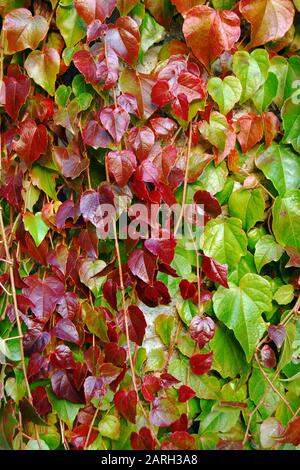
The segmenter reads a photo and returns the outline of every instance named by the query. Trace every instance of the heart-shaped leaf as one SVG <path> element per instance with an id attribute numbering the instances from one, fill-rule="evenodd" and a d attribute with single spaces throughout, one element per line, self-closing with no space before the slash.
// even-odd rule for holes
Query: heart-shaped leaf
<path id="1" fill-rule="evenodd" d="M 33 238 L 35 242 L 36 246 L 39 246 L 47 235 L 49 228 L 47 224 L 44 221 L 40 212 L 35 214 L 29 213 L 31 212 L 26 212 L 23 217 L 23 220 L 25 228 L 30 234 Z"/>
<path id="2" fill-rule="evenodd" d="M 60 68 L 60 58 L 59 54 L 56 49 L 52 48 L 46 48 L 42 51 L 34 51 L 30 53 L 26 60 L 24 64 L 26 70 L 28 74 L 36 83 L 42 87 L 51 95 L 55 95 L 55 86 L 56 78 Z"/>
<path id="3" fill-rule="evenodd" d="M 208 91 L 211 96 L 215 102 L 219 105 L 220 112 L 226 115 L 234 106 L 239 100 L 241 96 L 242 92 L 242 87 L 240 81 L 236 77 L 232 76 L 226 76 L 223 81 L 220 78 L 216 77 L 211 78 L 208 82 Z"/>
<path id="4" fill-rule="evenodd" d="M 88 24 L 89 24 L 96 19 L 98 19 L 103 22 L 104 22 L 106 18 L 110 17 L 113 11 L 117 4 L 117 0 L 74 0 L 74 5 L 76 9 L 79 16 Z"/>
<path id="5" fill-rule="evenodd" d="M 29 10 L 25 8 L 19 8 L 12 11 L 5 16 L 3 24 L 3 29 L 6 38 L 8 53 L 11 54 L 28 48 L 32 49 L 36 49 L 38 45 L 45 37 L 49 29 L 48 23 L 44 17 L 39 15 L 33 16 Z"/>
<path id="6" fill-rule="evenodd" d="M 196 6 L 190 10 L 186 14 L 183 26 L 183 32 L 188 45 L 191 47 L 193 53 L 206 68 L 209 68 L 211 62 L 220 56 L 222 52 L 230 50 L 238 40 L 240 36 L 240 19 L 233 11 L 218 11 L 206 6 Z"/>

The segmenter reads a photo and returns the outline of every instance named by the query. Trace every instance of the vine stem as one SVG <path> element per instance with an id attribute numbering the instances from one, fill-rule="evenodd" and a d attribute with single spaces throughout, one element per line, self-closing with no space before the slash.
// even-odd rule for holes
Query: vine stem
<path id="1" fill-rule="evenodd" d="M 176 237 L 177 232 L 179 228 L 184 214 L 184 210 L 187 192 L 188 180 L 188 175 L 190 159 L 191 150 L 192 138 L 192 123 L 190 123 L 189 132 L 186 161 L 184 183 L 183 193 L 182 200 L 181 209 L 179 217 L 174 230 L 174 237 Z"/>

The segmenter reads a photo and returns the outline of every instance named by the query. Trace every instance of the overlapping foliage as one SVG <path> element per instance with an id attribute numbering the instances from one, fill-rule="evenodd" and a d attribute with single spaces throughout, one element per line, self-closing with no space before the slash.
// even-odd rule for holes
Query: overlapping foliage
<path id="1" fill-rule="evenodd" d="M 299 0 L 54 0 L 48 1 L 12 0 L 1 2 L 1 97 L 0 326 L 1 375 L 0 388 L 0 449 L 295 449 L 300 443 L 300 335 L 298 311 L 300 252 L 300 115 Z M 175 238 L 183 218 L 160 238 L 105 238 L 103 206 L 111 203 L 130 223 L 136 217 L 135 234 L 149 229 L 142 216 L 129 212 L 137 201 L 148 211 L 152 205 L 203 204 L 205 225 L 197 227 L 195 241 Z M 116 235 L 120 219 L 110 218 L 109 226 Z"/>

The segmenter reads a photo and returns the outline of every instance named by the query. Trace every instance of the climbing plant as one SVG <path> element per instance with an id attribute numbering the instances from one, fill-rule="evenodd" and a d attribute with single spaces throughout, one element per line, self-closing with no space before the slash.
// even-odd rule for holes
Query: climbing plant
<path id="1" fill-rule="evenodd" d="M 0 449 L 183 450 L 296 449 L 300 444 L 300 333 L 299 322 L 300 210 L 300 21 L 300 0 L 48 0 L 1 0 L 0 83 L 1 148 L 0 184 Z"/>

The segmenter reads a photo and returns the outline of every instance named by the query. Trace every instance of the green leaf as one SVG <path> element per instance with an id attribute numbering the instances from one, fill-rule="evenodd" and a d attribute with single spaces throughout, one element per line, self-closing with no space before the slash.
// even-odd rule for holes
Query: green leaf
<path id="1" fill-rule="evenodd" d="M 285 366 L 291 362 L 293 354 L 293 343 L 295 342 L 296 338 L 296 328 L 295 324 L 289 322 L 286 326 L 286 334 L 284 343 L 282 348 L 281 351 L 280 359 L 278 363 L 277 369 L 280 370 L 284 368 Z"/>
<path id="2" fill-rule="evenodd" d="M 42 450 L 40 451 L 50 450 L 47 444 L 41 439 L 37 440 L 31 439 L 27 442 L 25 449 L 28 450 Z"/>
<path id="3" fill-rule="evenodd" d="M 267 178 L 271 180 L 274 186 L 277 190 L 280 196 L 283 196 L 287 190 L 299 188 L 300 182 L 300 160 L 298 156 L 291 151 L 289 147 L 276 143 L 272 143 L 268 149 L 259 154 L 256 158 L 256 165 L 264 174 Z"/>
<path id="4" fill-rule="evenodd" d="M 262 397 L 265 397 L 264 403 L 259 409 L 260 414 L 262 414 L 263 418 L 267 418 L 271 413 L 277 409 L 278 404 L 280 400 L 279 396 L 272 390 L 267 381 L 258 368 L 254 368 L 251 376 L 249 382 L 249 396 L 256 406 L 261 402 Z M 279 381 L 275 379 L 275 386 L 283 393 L 283 388 Z M 265 372 L 269 375 L 271 381 L 274 373 Z"/>
<path id="5" fill-rule="evenodd" d="M 28 56 L 24 64 L 24 66 L 29 76 L 40 86 L 46 90 L 52 97 L 55 93 L 55 86 L 56 78 L 60 68 L 60 58 L 59 54 L 56 49 L 52 48 L 45 48 L 43 51 L 37 50 L 32 51 Z"/>
<path id="6" fill-rule="evenodd" d="M 213 362 L 212 369 L 217 371 L 224 378 L 234 378 L 238 375 L 245 375 L 248 369 L 248 365 L 246 361 L 245 355 L 240 345 L 235 338 L 233 333 L 220 323 L 216 329 L 214 336 L 210 343 L 211 348 L 214 354 L 213 357 Z"/>
<path id="7" fill-rule="evenodd" d="M 290 190 L 282 197 L 277 197 L 273 209 L 273 222 L 272 226 L 274 235 L 278 243 L 283 246 L 291 246 L 300 251 L 300 220 L 299 216 L 300 210 L 300 190 Z"/>
<path id="8" fill-rule="evenodd" d="M 204 170 L 202 174 L 199 178 L 195 186 L 196 190 L 201 189 L 205 190 L 209 192 L 213 195 L 223 190 L 226 182 L 226 178 L 228 174 L 227 166 L 225 162 L 222 163 L 216 167 L 212 161 Z"/>
<path id="9" fill-rule="evenodd" d="M 72 90 L 70 86 L 63 85 L 59 85 L 59 86 L 56 91 L 55 96 L 55 101 L 58 106 L 63 107 L 67 105 L 69 99 L 72 92 Z"/>
<path id="10" fill-rule="evenodd" d="M 120 433 L 120 423 L 119 419 L 115 416 L 111 415 L 107 415 L 103 417 L 99 423 L 98 428 L 102 436 L 107 437 L 110 439 L 115 440 L 119 439 Z"/>
<path id="11" fill-rule="evenodd" d="M 216 77 L 211 78 L 208 82 L 207 88 L 209 93 L 213 99 L 218 105 L 221 113 L 225 115 L 231 110 L 240 99 L 242 91 L 242 87 L 240 81 L 236 77 L 232 76 L 226 76 L 223 81 L 220 78 Z"/>
<path id="12" fill-rule="evenodd" d="M 195 316 L 199 313 L 198 310 L 198 306 L 197 306 L 192 302 L 193 301 L 189 299 L 187 300 L 179 301 L 177 305 L 177 310 L 178 314 L 183 322 L 187 325 L 189 325 L 193 317 Z"/>
<path id="13" fill-rule="evenodd" d="M 239 79 L 243 89 L 240 103 L 242 104 L 254 96 L 254 95 L 265 82 L 268 76 L 269 62 L 269 57 L 267 51 L 264 49 L 256 49 L 250 54 L 245 51 L 239 51 L 234 54 L 233 61 L 233 69 L 235 74 Z"/>
<path id="14" fill-rule="evenodd" d="M 89 109 L 93 99 L 93 96 L 89 93 L 82 93 L 76 98 L 75 98 L 78 104 L 79 111 L 83 111 Z"/>
<path id="15" fill-rule="evenodd" d="M 284 249 L 279 245 L 276 242 L 272 235 L 264 235 L 256 244 L 254 257 L 256 268 L 259 273 L 264 266 L 272 261 L 278 261 L 281 257 L 284 251 Z"/>
<path id="16" fill-rule="evenodd" d="M 241 345 L 246 355 L 247 361 L 250 362 L 255 349 L 265 329 L 265 324 L 261 316 L 264 311 L 268 311 L 271 307 L 272 293 L 271 286 L 269 282 L 261 276 L 254 274 L 246 274 L 241 280 L 238 286 L 231 284 L 229 289 L 220 286 L 213 298 L 213 304 L 216 315 L 229 329 L 233 330 L 235 336 Z"/>
<path id="17" fill-rule="evenodd" d="M 239 218 L 242 222 L 243 228 L 247 231 L 253 227 L 257 222 L 263 220 L 264 216 L 265 202 L 261 190 L 259 189 L 250 190 L 242 188 L 232 193 L 229 199 L 228 203 L 230 215 Z"/>
<path id="18" fill-rule="evenodd" d="M 162 41 L 165 35 L 165 28 L 158 24 L 152 16 L 147 12 L 146 12 L 140 27 L 140 32 L 141 36 L 140 43 L 140 52 L 139 57 L 140 61 L 143 61 L 144 56 L 148 49 L 154 44 Z"/>
<path id="19" fill-rule="evenodd" d="M 271 104 L 275 98 L 277 94 L 278 84 L 278 80 L 275 74 L 269 72 L 268 77 L 266 81 L 262 87 L 256 92 L 252 99 L 257 111 L 261 114 L 268 109 Z"/>
<path id="20" fill-rule="evenodd" d="M 67 0 L 60 1 L 60 2 L 56 12 L 56 23 L 58 28 L 66 43 L 67 47 L 71 47 L 77 44 L 80 40 L 84 38 L 86 34 L 86 25 L 82 19 L 79 17 L 72 1 L 71 3 Z"/>
<path id="21" fill-rule="evenodd" d="M 20 342 L 19 339 L 5 341 L 4 339 L 0 338 L 0 364 L 5 363 L 5 359 L 1 357 L 3 355 L 9 359 L 10 360 L 16 362 L 21 360 L 20 346 Z"/>
<path id="22" fill-rule="evenodd" d="M 240 414 L 240 410 L 229 409 L 226 411 L 218 408 L 218 404 L 215 404 L 205 418 L 201 419 L 201 422 L 199 430 L 201 434 L 205 432 L 226 432 L 235 426 L 238 420 Z"/>
<path id="23" fill-rule="evenodd" d="M 276 56 L 271 59 L 270 66 L 270 72 L 276 75 L 278 84 L 277 92 L 275 97 L 274 102 L 277 106 L 281 108 L 283 103 L 285 99 L 285 92 L 288 74 L 289 67 L 288 62 L 286 58 L 281 56 Z"/>
<path id="24" fill-rule="evenodd" d="M 213 7 L 216 9 L 221 10 L 228 10 L 232 9 L 232 8 L 236 2 L 236 0 L 212 0 Z"/>
<path id="25" fill-rule="evenodd" d="M 228 123 L 226 117 L 219 113 L 213 111 L 210 116 L 209 124 L 207 121 L 203 121 L 200 130 L 200 132 L 204 138 L 210 142 L 213 146 L 217 147 L 220 151 L 224 151 L 226 145 L 227 135 L 226 131 L 228 130 Z"/>
<path id="26" fill-rule="evenodd" d="M 273 297 L 274 300 L 280 305 L 286 305 L 293 301 L 294 295 L 294 289 L 292 285 L 288 284 L 289 285 L 284 285 L 278 288 Z"/>
<path id="27" fill-rule="evenodd" d="M 67 400 L 63 399 L 58 399 L 51 390 L 48 389 L 47 392 L 49 400 L 53 408 L 53 411 L 57 413 L 59 419 L 66 423 L 69 429 L 72 429 L 73 424 L 78 412 L 85 404 L 81 404 L 73 403 Z"/>
<path id="28" fill-rule="evenodd" d="M 239 219 L 233 218 L 229 218 L 223 221 L 220 217 L 216 219 L 209 221 L 205 227 L 204 233 L 201 238 L 201 247 L 206 255 L 213 258 L 222 264 L 227 264 L 230 270 L 235 269 L 236 265 L 240 260 L 242 256 L 246 254 L 247 248 L 247 238 L 245 233 L 242 229 L 242 223 Z"/>
<path id="29" fill-rule="evenodd" d="M 283 121 L 284 133 L 284 137 L 283 142 L 287 144 L 291 144 L 296 151 L 300 154 L 300 100 L 298 100 L 293 96 L 284 103 L 282 108 L 281 113 Z"/>
<path id="30" fill-rule="evenodd" d="M 161 313 L 163 314 L 158 315 L 155 320 L 155 329 L 156 333 L 161 339 L 164 344 L 169 347 L 175 322 L 175 320 L 174 316 L 165 314 Z"/>
<path id="31" fill-rule="evenodd" d="M 58 200 L 56 192 L 56 185 L 55 178 L 58 176 L 55 172 L 45 167 L 41 167 L 39 164 L 34 164 L 30 172 L 31 176 L 32 185 L 36 186 L 46 194 L 53 200 L 56 201 Z"/>
<path id="32" fill-rule="evenodd" d="M 153 349 L 148 353 L 147 357 L 147 361 L 145 371 L 161 371 L 164 367 L 167 359 L 166 354 L 164 350 L 160 348 L 161 349 Z"/>
<path id="33" fill-rule="evenodd" d="M 39 212 L 35 214 L 29 213 L 31 212 L 26 212 L 23 217 L 23 221 L 25 229 L 26 230 L 28 231 L 33 238 L 37 247 L 40 245 L 46 236 L 48 232 L 49 228 L 47 224 L 43 220 L 41 212 Z"/>

